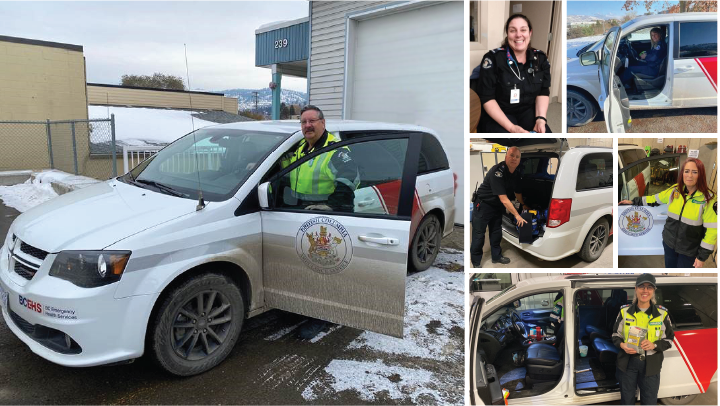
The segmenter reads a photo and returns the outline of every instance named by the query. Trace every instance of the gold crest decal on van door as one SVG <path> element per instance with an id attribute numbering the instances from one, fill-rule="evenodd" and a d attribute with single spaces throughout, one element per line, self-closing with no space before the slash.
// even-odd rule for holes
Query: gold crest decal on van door
<path id="1" fill-rule="evenodd" d="M 315 217 L 302 224 L 296 236 L 296 251 L 303 262 L 314 271 L 325 275 L 340 273 L 348 266 L 352 258 L 352 241 L 345 227 L 334 219 L 326 217 Z"/>

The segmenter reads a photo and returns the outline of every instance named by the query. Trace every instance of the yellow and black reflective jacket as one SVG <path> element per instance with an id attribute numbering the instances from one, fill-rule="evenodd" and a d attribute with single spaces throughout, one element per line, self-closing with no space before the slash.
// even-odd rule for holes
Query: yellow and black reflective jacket
<path id="1" fill-rule="evenodd" d="M 714 250 L 717 239 L 717 197 L 711 194 L 711 198 L 708 202 L 699 190 L 684 197 L 680 192 L 677 184 L 664 191 L 651 196 L 635 197 L 632 204 L 640 206 L 655 203 L 668 204 L 668 217 L 662 234 L 663 240 L 667 246 L 681 254 L 696 258 L 701 261 L 705 261 Z"/>

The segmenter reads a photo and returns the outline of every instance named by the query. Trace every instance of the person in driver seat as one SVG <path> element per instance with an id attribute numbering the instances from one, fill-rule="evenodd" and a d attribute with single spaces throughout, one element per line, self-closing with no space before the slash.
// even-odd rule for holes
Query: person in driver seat
<path id="1" fill-rule="evenodd" d="M 651 41 L 651 46 L 649 51 L 640 53 L 639 58 L 638 65 L 629 66 L 623 73 L 621 79 L 626 88 L 630 89 L 632 93 L 638 93 L 633 77 L 633 73 L 646 75 L 656 77 L 660 74 L 659 69 L 663 61 L 667 56 L 667 45 L 664 38 L 664 33 L 661 28 L 655 27 L 650 31 Z"/>

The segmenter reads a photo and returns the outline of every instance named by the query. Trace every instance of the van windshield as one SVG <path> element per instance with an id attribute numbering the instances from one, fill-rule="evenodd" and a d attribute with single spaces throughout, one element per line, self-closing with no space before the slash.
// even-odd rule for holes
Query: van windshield
<path id="1" fill-rule="evenodd" d="M 254 171 L 257 166 L 275 149 L 292 134 L 273 133 L 219 128 L 203 128 L 184 136 L 166 147 L 118 179 L 124 182 L 159 192 L 184 198 L 198 199 L 198 186 L 202 189 L 204 201 L 223 201 L 229 199 Z"/>

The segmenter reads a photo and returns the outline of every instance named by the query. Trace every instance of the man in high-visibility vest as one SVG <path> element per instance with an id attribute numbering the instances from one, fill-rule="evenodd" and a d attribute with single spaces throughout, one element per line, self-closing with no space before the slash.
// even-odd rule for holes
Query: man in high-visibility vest
<path id="1" fill-rule="evenodd" d="M 312 210 L 330 210 L 348 212 L 354 211 L 354 192 L 359 183 L 359 175 L 358 168 L 353 159 L 349 148 L 343 147 L 329 151 L 305 162 L 289 173 L 290 187 L 297 201 L 297 205 Z M 291 151 L 283 157 L 281 164 L 283 168 L 313 152 L 339 141 L 335 136 L 326 130 L 324 115 L 318 107 L 311 105 L 306 105 L 301 112 L 301 126 L 304 137 L 295 151 Z"/>
<path id="2" fill-rule="evenodd" d="M 671 348 L 674 334 L 671 322 L 667 311 L 664 307 L 655 304 L 656 279 L 652 274 L 642 274 L 636 279 L 635 296 L 633 303 L 622 307 L 614 325 L 612 339 L 615 346 L 621 349 L 618 354 L 616 377 L 620 383 L 621 391 L 621 404 L 628 405 L 635 405 L 634 398 L 636 387 L 640 388 L 641 405 L 656 405 L 660 382 L 660 373 L 664 357 L 663 352 Z M 648 330 L 646 336 L 636 340 L 638 345 L 633 348 L 630 332 L 631 327 L 637 327 Z M 645 354 L 639 354 L 637 348 L 641 348 Z"/>

